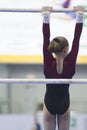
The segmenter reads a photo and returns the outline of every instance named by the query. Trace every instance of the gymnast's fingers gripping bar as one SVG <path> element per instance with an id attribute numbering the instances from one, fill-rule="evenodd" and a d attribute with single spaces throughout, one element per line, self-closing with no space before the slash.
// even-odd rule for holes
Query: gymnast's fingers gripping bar
<path id="1" fill-rule="evenodd" d="M 8 79 L 4 78 L 6 79 L 0 79 L 0 84 L 87 84 L 87 79 L 14 79 L 10 78 L 12 79 Z"/>
<path id="2" fill-rule="evenodd" d="M 5 7 L 4 9 L 0 9 L 0 12 L 13 12 L 26 13 L 39 13 L 43 11 L 40 9 L 11 9 L 7 8 L 7 10 Z M 76 12 L 72 9 L 66 8 L 68 9 L 54 9 L 50 12 L 54 13 L 58 13 L 69 12 Z M 87 12 L 87 9 L 85 9 L 84 12 Z"/>

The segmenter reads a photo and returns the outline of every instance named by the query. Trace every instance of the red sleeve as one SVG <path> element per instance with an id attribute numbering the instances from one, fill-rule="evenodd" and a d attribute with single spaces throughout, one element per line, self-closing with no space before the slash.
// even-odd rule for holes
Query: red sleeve
<path id="1" fill-rule="evenodd" d="M 73 42 L 70 54 L 69 53 L 70 59 L 74 64 L 76 61 L 79 49 L 80 36 L 81 36 L 82 31 L 83 23 L 76 23 L 75 29 Z"/>
<path id="2" fill-rule="evenodd" d="M 49 53 L 47 49 L 50 42 L 50 26 L 48 22 L 48 24 L 44 23 L 43 24 L 43 52 L 44 64 L 44 68 L 46 71 L 49 67 L 49 66 L 53 59 L 53 57 L 51 53 Z"/>

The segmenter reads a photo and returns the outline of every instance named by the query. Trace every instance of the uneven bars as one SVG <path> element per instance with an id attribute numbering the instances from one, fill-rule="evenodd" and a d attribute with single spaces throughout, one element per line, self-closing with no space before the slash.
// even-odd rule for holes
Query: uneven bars
<path id="1" fill-rule="evenodd" d="M 0 79 L 0 84 L 87 84 L 87 79 L 16 79 L 12 78 L 14 79 L 10 78 L 12 79 L 6 78 L 4 79 Z"/>
<path id="2" fill-rule="evenodd" d="M 9 8 L 2 8 L 1 10 L 0 8 L 0 12 L 13 12 L 26 13 L 30 13 L 28 12 L 33 13 L 39 13 L 43 11 L 40 9 L 21 9 L 11 8 L 13 9 Z M 50 12 L 57 13 L 70 12 L 76 12 L 72 9 L 66 8 L 68 9 L 54 9 Z M 87 12 L 87 9 L 85 9 L 84 12 Z"/>

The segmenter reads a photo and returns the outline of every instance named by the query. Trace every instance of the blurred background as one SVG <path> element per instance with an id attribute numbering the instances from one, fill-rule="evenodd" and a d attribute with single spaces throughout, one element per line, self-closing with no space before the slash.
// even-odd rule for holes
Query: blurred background
<path id="1" fill-rule="evenodd" d="M 42 47 L 43 43 L 42 28 L 42 18 L 41 13 L 7 13 L 0 12 L 0 78 L 26 78 L 24 79 L 44 78 L 43 71 L 43 58 Z M 35 117 L 37 117 L 42 129 L 43 129 L 42 116 L 42 108 L 43 100 L 45 92 L 45 85 L 38 84 L 34 85 L 28 84 L 0 84 L 0 130 L 30 130 L 35 128 L 33 128 L 35 121 Z M 87 130 L 87 124 L 86 126 L 87 116 L 87 84 L 70 84 L 71 107 L 71 126 L 70 130 Z M 45 5 L 53 6 L 54 9 L 65 8 L 71 8 L 75 5 L 84 5 L 85 9 L 87 7 L 86 0 L 71 0 L 67 2 L 67 0 L 37 0 L 37 3 L 35 0 L 29 1 L 31 0 L 0 0 L 0 8 L 7 8 L 30 9 L 39 9 Z M 74 33 L 75 23 L 75 13 L 63 13 L 57 14 L 52 13 L 51 16 L 51 38 L 52 38 L 58 35 L 64 35 L 69 40 L 70 44 L 70 49 L 71 47 Z M 80 41 L 80 46 L 76 69 L 78 69 L 74 77 L 80 79 L 80 78 L 87 79 L 87 40 L 87 15 L 85 12 L 84 19 L 84 26 Z M 38 112 L 36 113 L 37 108 L 38 106 Z"/>

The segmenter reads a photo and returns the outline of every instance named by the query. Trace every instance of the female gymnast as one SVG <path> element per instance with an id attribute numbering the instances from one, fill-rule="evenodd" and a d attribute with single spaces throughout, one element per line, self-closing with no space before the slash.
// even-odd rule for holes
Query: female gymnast
<path id="1" fill-rule="evenodd" d="M 76 12 L 76 22 L 74 36 L 72 44 L 72 47 L 70 52 L 68 52 L 69 50 L 69 45 L 68 41 L 65 37 L 61 36 L 59 36 L 55 37 L 51 42 L 50 39 L 50 16 L 52 8 L 53 7 L 46 6 L 44 7 L 42 7 L 43 25 L 43 48 L 44 66 L 44 72 L 45 78 L 53 78 L 57 79 L 64 78 L 69 78 L 71 79 L 74 75 L 75 73 L 76 63 L 79 47 L 80 37 L 82 32 L 83 24 L 84 7 L 82 6 L 78 6 L 74 7 L 74 9 Z M 46 84 L 46 91 L 44 99 L 43 113 L 44 117 L 44 130 L 55 130 L 56 128 L 56 126 L 58 126 L 58 130 L 69 130 L 70 126 L 70 102 L 69 89 L 69 85 L 71 84 Z M 59 30 L 60 29 L 56 29 L 55 31 Z"/>

